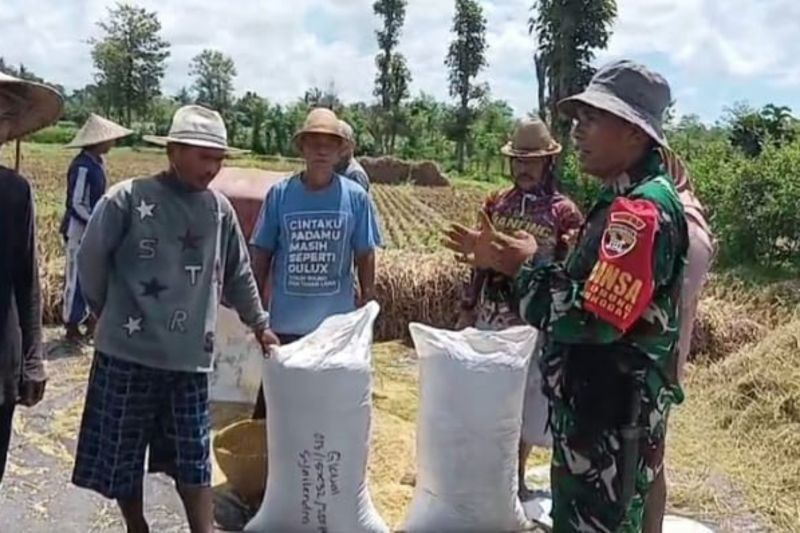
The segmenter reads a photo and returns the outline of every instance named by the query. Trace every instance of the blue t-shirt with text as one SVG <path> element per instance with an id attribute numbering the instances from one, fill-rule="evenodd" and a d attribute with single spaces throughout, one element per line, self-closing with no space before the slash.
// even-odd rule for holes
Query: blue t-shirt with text
<path id="1" fill-rule="evenodd" d="M 306 188 L 299 176 L 294 176 L 272 187 L 268 193 L 252 239 L 253 245 L 271 253 L 273 257 L 271 284 L 270 319 L 271 327 L 275 332 L 286 335 L 304 335 L 313 331 L 329 316 L 353 311 L 355 307 L 353 269 L 354 257 L 372 251 L 381 245 L 381 238 L 373 205 L 366 191 L 356 183 L 336 175 L 329 186 L 321 190 L 313 191 Z"/>

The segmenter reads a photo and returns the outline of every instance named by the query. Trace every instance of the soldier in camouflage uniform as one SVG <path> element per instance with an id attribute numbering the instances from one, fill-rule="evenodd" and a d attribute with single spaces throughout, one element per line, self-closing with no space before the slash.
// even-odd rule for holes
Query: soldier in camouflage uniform
<path id="1" fill-rule="evenodd" d="M 525 322 L 548 331 L 548 342 L 541 361 L 545 392 L 551 401 L 550 422 L 554 440 L 552 466 L 554 532 L 641 532 L 643 504 L 653 480 L 661 473 L 669 407 L 684 400 L 677 378 L 678 308 L 688 240 L 684 210 L 659 148 L 666 147 L 661 118 L 670 101 L 670 89 L 663 77 L 627 60 L 607 65 L 596 74 L 585 92 L 562 102 L 560 109 L 575 119 L 574 137 L 583 170 L 601 179 L 604 186 L 586 221 L 574 251 L 564 264 L 542 258 L 533 235 L 508 236 L 495 231 L 485 216 L 483 229 L 449 243 L 452 249 L 469 255 L 475 265 L 514 275 L 517 299 Z"/>

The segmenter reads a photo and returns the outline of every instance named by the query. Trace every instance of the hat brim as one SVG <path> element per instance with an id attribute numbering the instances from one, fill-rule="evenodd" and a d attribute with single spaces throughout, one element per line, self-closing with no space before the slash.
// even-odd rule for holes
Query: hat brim
<path id="1" fill-rule="evenodd" d="M 293 143 L 298 152 L 300 149 L 300 142 L 304 136 L 314 134 L 327 135 L 339 138 L 344 143 L 348 145 L 353 144 L 341 132 L 332 130 L 329 128 L 311 128 L 298 131 L 293 138 Z"/>
<path id="2" fill-rule="evenodd" d="M 560 111 L 571 118 L 576 116 L 578 105 L 583 104 L 610 113 L 643 130 L 646 134 L 663 147 L 669 148 L 668 142 L 664 133 L 663 128 L 654 117 L 649 117 L 640 113 L 629 104 L 615 95 L 608 92 L 596 90 L 587 90 L 581 93 L 562 100 L 557 104 Z"/>
<path id="3" fill-rule="evenodd" d="M 181 139 L 169 137 L 146 135 L 141 139 L 146 142 L 157 146 L 164 147 L 171 143 L 204 148 L 209 148 L 222 150 L 231 155 L 238 155 L 250 153 L 250 151 L 221 145 L 213 142 L 193 139 Z"/>
<path id="4" fill-rule="evenodd" d="M 135 132 L 131 131 L 129 133 L 121 134 L 113 136 L 106 137 L 99 140 L 72 141 L 72 142 L 64 146 L 67 149 L 73 149 L 84 148 L 94 146 L 108 142 L 112 141 L 116 141 L 128 137 Z"/>
<path id="5" fill-rule="evenodd" d="M 10 86 L 25 87 L 25 95 L 18 95 L 15 90 L 11 96 L 12 100 L 20 98 L 24 101 L 16 114 L 10 119 L 11 126 L 6 140 L 14 140 L 44 128 L 58 121 L 62 113 L 64 103 L 63 96 L 53 88 L 42 84 L 21 80 L 0 78 L 0 93 Z"/>
<path id="6" fill-rule="evenodd" d="M 522 159 L 528 159 L 541 158 L 553 156 L 560 154 L 562 151 L 562 146 L 555 141 L 552 146 L 546 149 L 534 151 L 523 151 L 514 149 L 510 143 L 501 148 L 501 154 L 509 158 Z"/>

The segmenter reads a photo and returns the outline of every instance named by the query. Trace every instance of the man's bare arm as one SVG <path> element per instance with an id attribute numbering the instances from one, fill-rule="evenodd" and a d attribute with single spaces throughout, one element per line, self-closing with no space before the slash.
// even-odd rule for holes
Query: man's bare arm
<path id="1" fill-rule="evenodd" d="M 356 257 L 355 261 L 360 290 L 360 297 L 358 303 L 360 307 L 375 299 L 375 284 L 376 262 L 376 252 L 372 250 Z"/>

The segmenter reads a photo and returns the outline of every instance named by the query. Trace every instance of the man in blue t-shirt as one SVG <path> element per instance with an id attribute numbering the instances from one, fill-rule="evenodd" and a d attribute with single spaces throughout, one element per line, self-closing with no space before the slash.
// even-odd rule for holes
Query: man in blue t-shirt
<path id="1" fill-rule="evenodd" d="M 373 299 L 375 294 L 375 251 L 382 244 L 374 207 L 366 191 L 359 185 L 335 173 L 333 169 L 347 148 L 347 141 L 341 131 L 336 115 L 328 109 L 314 109 L 309 115 L 302 130 L 294 137 L 295 146 L 307 163 L 305 171 L 270 188 L 252 238 L 254 271 L 262 295 L 270 279 L 270 327 L 285 345 L 313 331 L 329 316 L 350 312 Z M 263 418 L 265 414 L 263 392 L 260 390 L 253 418 Z M 358 278 L 358 295 L 354 284 L 353 264 Z"/>

